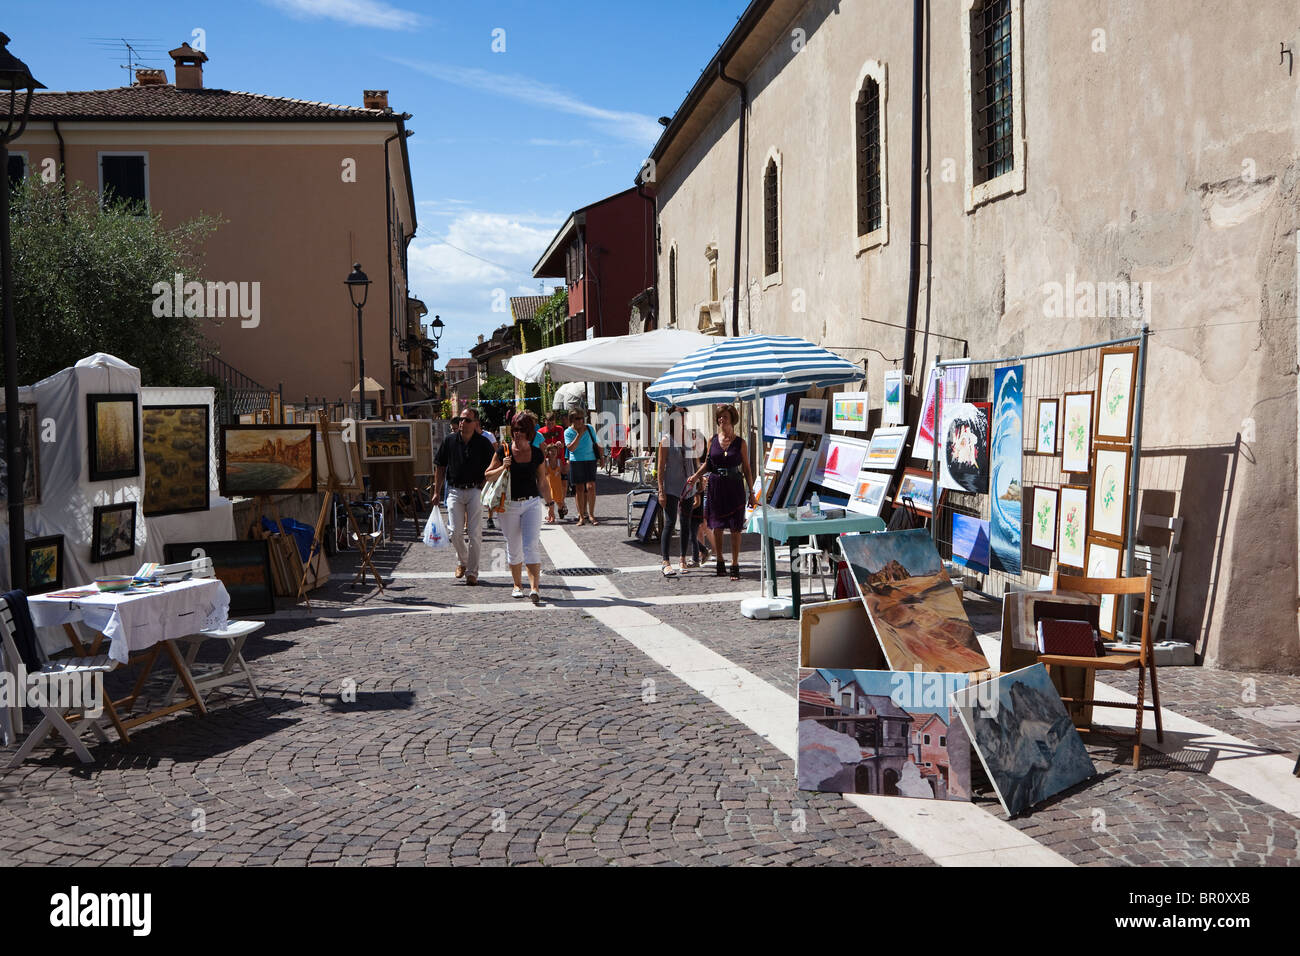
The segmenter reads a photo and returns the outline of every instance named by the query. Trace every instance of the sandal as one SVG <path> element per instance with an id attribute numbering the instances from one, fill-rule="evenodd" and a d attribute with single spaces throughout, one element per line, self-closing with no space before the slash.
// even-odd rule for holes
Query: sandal
<path id="1" fill-rule="evenodd" d="M 662 576 L 666 578 L 674 576 L 676 575 L 670 564 L 664 564 L 661 569 Z"/>
<path id="2" fill-rule="evenodd" d="M 688 573 L 688 564 L 682 563 L 679 567 L 678 573 L 683 575 Z"/>
<path id="3" fill-rule="evenodd" d="M 741 580 L 741 575 L 739 566 L 736 564 L 732 564 L 730 570 L 730 580 L 735 581 Z"/>
<path id="4" fill-rule="evenodd" d="M 726 576 L 727 572 L 725 563 L 722 559 L 718 559 L 716 563 L 716 569 L 715 576 L 720 577 Z"/>

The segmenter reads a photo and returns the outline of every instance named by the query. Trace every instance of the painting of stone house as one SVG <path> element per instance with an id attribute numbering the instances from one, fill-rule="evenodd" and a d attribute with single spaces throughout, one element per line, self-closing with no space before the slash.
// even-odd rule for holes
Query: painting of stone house
<path id="1" fill-rule="evenodd" d="M 967 682 L 964 674 L 931 675 L 882 671 L 801 668 L 799 685 L 798 780 L 799 789 L 934 799 L 969 799 L 969 753 L 953 761 L 948 748 L 965 749 L 965 734 L 949 743 L 946 699 L 951 687 Z M 927 684 L 925 676 L 941 678 Z"/>

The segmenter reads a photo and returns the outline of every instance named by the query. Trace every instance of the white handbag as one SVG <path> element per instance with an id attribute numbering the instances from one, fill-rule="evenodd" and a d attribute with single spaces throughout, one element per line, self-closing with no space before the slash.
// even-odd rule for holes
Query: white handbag
<path id="1" fill-rule="evenodd" d="M 510 470 L 507 457 L 507 466 L 500 476 L 488 484 L 483 491 L 482 502 L 489 512 L 502 512 L 505 508 L 505 504 L 510 488 Z"/>

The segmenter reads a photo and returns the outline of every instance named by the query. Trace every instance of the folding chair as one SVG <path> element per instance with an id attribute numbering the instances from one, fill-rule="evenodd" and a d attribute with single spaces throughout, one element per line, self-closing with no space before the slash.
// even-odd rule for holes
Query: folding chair
<path id="1" fill-rule="evenodd" d="M 823 566 L 823 559 L 828 565 L 832 563 L 831 557 L 825 553 L 819 544 L 818 540 L 815 535 L 806 543 L 798 546 L 796 551 L 790 557 L 792 566 L 799 565 L 794 570 L 811 581 L 815 572 L 824 600 L 830 600 L 830 592 L 827 587 L 827 568 Z"/>
<path id="2" fill-rule="evenodd" d="M 103 692 L 102 677 L 118 665 L 105 654 L 91 657 L 77 657 L 48 662 L 34 675 L 29 675 L 29 684 L 40 688 L 45 703 L 38 705 L 43 717 L 10 761 L 9 768 L 17 766 L 52 733 L 58 733 L 83 763 L 93 763 L 93 758 L 80 737 L 88 730 L 100 741 L 107 742 L 108 738 L 100 723 L 99 717 L 85 716 L 85 691 L 88 681 L 93 682 L 99 674 L 101 700 L 108 700 Z M 21 659 L 14 640 L 12 612 L 7 602 L 0 598 L 0 642 L 8 671 L 16 676 Z M 78 679 L 82 685 L 81 699 L 74 704 L 65 699 L 61 689 L 71 687 Z"/>
<path id="3" fill-rule="evenodd" d="M 1039 654 L 1037 660 L 1051 670 L 1053 666 L 1080 668 L 1090 671 L 1138 669 L 1136 703 L 1121 703 L 1109 700 L 1062 698 L 1071 714 L 1087 705 L 1122 708 L 1135 710 L 1133 762 L 1135 770 L 1140 767 L 1141 736 L 1144 710 L 1154 710 L 1158 742 L 1163 742 L 1163 731 L 1155 656 L 1152 649 L 1150 623 L 1152 576 L 1105 579 L 1062 575 L 1058 568 L 1054 578 L 1054 590 L 1087 594 L 1121 596 L 1141 595 L 1143 603 L 1140 646 L 1137 653 L 1110 652 L 1100 657 Z M 1153 704 L 1144 704 L 1145 678 L 1149 668 Z"/>

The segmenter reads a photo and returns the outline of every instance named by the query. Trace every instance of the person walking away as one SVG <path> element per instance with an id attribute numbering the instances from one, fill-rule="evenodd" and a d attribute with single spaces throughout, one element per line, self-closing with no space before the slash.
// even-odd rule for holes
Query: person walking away
<path id="1" fill-rule="evenodd" d="M 540 604 L 540 532 L 543 503 L 553 504 L 549 492 L 549 471 L 540 451 L 532 446 L 537 421 L 530 412 L 517 414 L 511 425 L 511 440 L 494 459 L 486 474 L 487 480 L 496 480 L 508 467 L 510 474 L 510 496 L 501 523 L 506 542 L 506 555 L 514 585 L 512 597 L 523 597 L 521 569 L 526 567 L 529 581 L 529 597 L 534 605 Z"/>
<path id="2" fill-rule="evenodd" d="M 567 485 L 569 481 L 568 457 L 564 441 L 564 426 L 558 423 L 555 409 L 546 414 L 546 425 L 538 431 L 543 437 L 544 448 L 554 445 L 558 448 L 558 473 L 562 480 L 559 493 L 552 493 L 558 505 L 558 513 L 560 520 L 566 519 L 568 512 L 565 502 Z M 548 467 L 555 469 L 548 457 Z"/>
<path id="3" fill-rule="evenodd" d="M 472 586 L 477 584 L 479 574 L 483 511 L 481 496 L 486 471 L 495 457 L 491 444 L 478 430 L 477 411 L 469 408 L 456 422 L 457 430 L 441 443 L 435 462 L 433 507 L 439 507 L 445 478 L 449 534 L 456 552 L 458 561 L 455 576 Z"/>
<path id="4" fill-rule="evenodd" d="M 565 430 L 564 439 L 570 463 L 570 470 L 575 490 L 575 499 L 578 512 L 577 525 L 587 524 L 596 525 L 594 514 L 596 498 L 597 443 L 594 428 L 587 422 L 585 412 L 576 409 L 570 415 L 570 427 Z"/>
<path id="5" fill-rule="evenodd" d="M 734 431 L 740 415 L 733 405 L 719 407 L 715 420 L 719 430 L 711 439 L 707 458 L 691 478 L 695 481 L 708 474 L 705 507 L 705 519 L 713 535 L 717 564 L 716 574 L 720 577 L 726 574 L 722 549 L 723 530 L 730 531 L 732 559 L 730 570 L 731 581 L 740 581 L 739 555 L 747 503 L 753 499 L 751 474 L 744 441 Z"/>
<path id="6" fill-rule="evenodd" d="M 680 524 L 680 554 L 679 573 L 686 573 L 691 539 L 691 517 L 694 507 L 695 490 L 689 479 L 693 470 L 688 463 L 684 424 L 685 409 L 676 406 L 668 408 L 667 426 L 659 441 L 656 469 L 659 505 L 664 511 L 663 529 L 660 541 L 662 573 L 666 578 L 674 574 L 669 555 L 674 530 Z"/>

